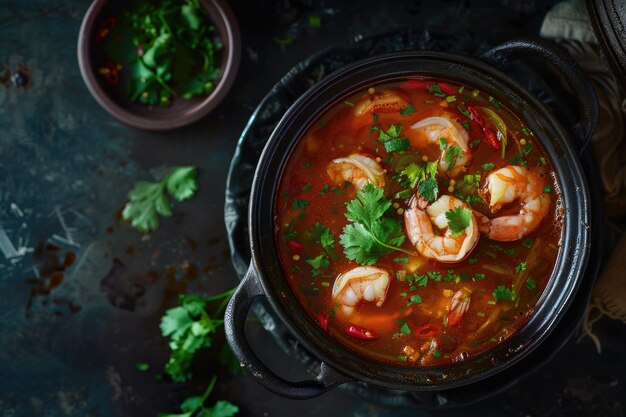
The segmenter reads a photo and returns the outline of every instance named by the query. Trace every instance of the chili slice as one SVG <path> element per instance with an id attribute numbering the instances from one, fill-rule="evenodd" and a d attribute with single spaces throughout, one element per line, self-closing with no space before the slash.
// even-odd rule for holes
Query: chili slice
<path id="1" fill-rule="evenodd" d="M 379 338 L 378 334 L 374 330 L 370 330 L 353 324 L 347 324 L 345 328 L 345 333 L 349 336 L 357 338 L 363 340 L 373 340 Z"/>
<path id="2" fill-rule="evenodd" d="M 100 26 L 96 34 L 95 38 L 96 42 L 100 42 L 101 41 L 108 36 L 114 27 L 116 26 L 117 20 L 115 17 L 110 17 L 104 21 Z"/>
<path id="3" fill-rule="evenodd" d="M 423 326 L 422 326 L 414 331 L 415 334 L 417 338 L 426 338 L 434 336 L 440 333 L 441 331 L 441 326 L 434 324 L 427 324 Z"/>
<path id="4" fill-rule="evenodd" d="M 99 68 L 99 74 L 103 75 L 108 84 L 114 86 L 118 84 L 119 80 L 119 72 L 118 65 L 111 61 L 107 61 L 104 67 Z"/>

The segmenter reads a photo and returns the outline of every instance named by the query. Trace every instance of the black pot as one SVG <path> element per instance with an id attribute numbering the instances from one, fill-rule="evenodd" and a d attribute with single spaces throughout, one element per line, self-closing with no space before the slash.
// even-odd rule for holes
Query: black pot
<path id="1" fill-rule="evenodd" d="M 225 328 L 228 342 L 241 363 L 259 383 L 275 393 L 288 397 L 304 399 L 316 396 L 340 384 L 351 381 L 359 381 L 394 389 L 414 391 L 443 390 L 470 384 L 500 372 L 522 359 L 545 340 L 564 315 L 576 293 L 585 270 L 590 250 L 590 219 L 589 192 L 577 154 L 585 149 L 595 127 L 597 116 L 597 98 L 589 81 L 568 54 L 557 47 L 535 40 L 523 39 L 507 42 L 484 53 L 479 59 L 431 51 L 402 52 L 374 57 L 356 63 L 330 75 L 307 92 L 285 113 L 266 145 L 257 167 L 250 197 L 249 224 L 252 261 L 248 271 L 229 304 L 225 316 Z M 289 156 L 307 128 L 331 106 L 372 85 L 419 75 L 452 80 L 475 87 L 492 95 L 521 117 L 542 143 L 550 158 L 557 176 L 565 217 L 560 250 L 553 274 L 538 303 L 537 309 L 527 323 L 508 339 L 484 353 L 461 362 L 440 366 L 409 368 L 375 361 L 348 350 L 325 333 L 306 313 L 292 292 L 280 266 L 274 239 L 274 198 L 283 171 Z M 244 332 L 244 324 L 252 301 L 264 296 L 280 318 L 300 342 L 322 362 L 319 374 L 312 381 L 290 382 L 276 375 L 261 362 L 248 344 Z M 559 70 L 578 100 L 579 121 L 567 129 L 536 99 L 499 69 L 519 54 L 534 54 L 546 60 Z"/>

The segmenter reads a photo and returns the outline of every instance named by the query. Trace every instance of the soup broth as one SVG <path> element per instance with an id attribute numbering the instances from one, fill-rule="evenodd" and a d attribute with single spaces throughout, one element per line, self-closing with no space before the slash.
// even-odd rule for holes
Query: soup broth
<path id="1" fill-rule="evenodd" d="M 376 360 L 407 366 L 441 365 L 478 355 L 511 336 L 530 316 L 555 266 L 561 229 L 558 187 L 548 158 L 536 137 L 519 118 L 494 98 L 467 85 L 442 80 L 410 79 L 371 87 L 330 108 L 317 122 L 310 126 L 293 151 L 284 170 L 275 202 L 275 239 L 284 275 L 305 310 L 330 336 L 353 351 Z"/>

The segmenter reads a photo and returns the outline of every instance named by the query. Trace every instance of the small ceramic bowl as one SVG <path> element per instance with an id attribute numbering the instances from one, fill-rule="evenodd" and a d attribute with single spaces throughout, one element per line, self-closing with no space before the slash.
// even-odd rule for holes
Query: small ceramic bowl
<path id="1" fill-rule="evenodd" d="M 109 85 L 99 73 L 99 69 L 105 66 L 109 58 L 101 42 L 96 41 L 97 34 L 104 22 L 113 17 L 118 17 L 124 12 L 125 2 L 120 0 L 94 0 L 83 20 L 80 31 L 78 43 L 78 58 L 81 74 L 89 90 L 99 104 L 113 116 L 129 126 L 147 130 L 166 130 L 181 127 L 192 123 L 205 116 L 219 104 L 233 84 L 239 63 L 241 46 L 238 25 L 230 7 L 222 0 L 199 0 L 206 10 L 219 38 L 223 45 L 219 58 L 221 76 L 217 81 L 214 89 L 209 95 L 196 97 L 190 99 L 174 98 L 169 107 L 153 106 L 132 102 L 126 93 L 126 75 L 122 68 L 119 81 L 115 86 Z"/>

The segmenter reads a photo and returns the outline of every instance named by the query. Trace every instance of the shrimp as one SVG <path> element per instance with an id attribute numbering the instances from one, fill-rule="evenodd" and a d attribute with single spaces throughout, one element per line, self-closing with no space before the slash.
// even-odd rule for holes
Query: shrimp
<path id="1" fill-rule="evenodd" d="M 338 184 L 342 184 L 346 181 L 351 182 L 359 190 L 363 189 L 367 184 L 371 184 L 377 187 L 383 187 L 385 184 L 385 171 L 377 161 L 366 155 L 356 153 L 343 158 L 334 159 L 327 167 L 327 172 L 332 181 Z"/>
<path id="2" fill-rule="evenodd" d="M 356 267 L 348 271 L 338 275 L 334 283 L 332 291 L 332 298 L 341 305 L 344 313 L 349 315 L 361 301 L 374 302 L 378 308 L 384 304 L 390 281 L 388 272 L 379 268 L 368 266 L 364 267 Z"/>
<path id="3" fill-rule="evenodd" d="M 465 169 L 465 166 L 470 162 L 472 155 L 469 149 L 469 138 L 468 134 L 464 128 L 452 118 L 451 114 L 445 113 L 441 116 L 434 116 L 426 118 L 412 125 L 411 129 L 416 130 L 417 135 L 414 140 L 418 142 L 418 146 L 433 145 L 443 147 L 440 159 L 440 165 L 443 170 L 450 171 L 452 176 Z M 442 138 L 446 142 L 441 142 Z"/>
<path id="4" fill-rule="evenodd" d="M 469 208 L 461 199 L 447 195 L 443 195 L 424 210 L 418 206 L 418 199 L 413 198 L 404 214 L 406 232 L 408 237 L 420 254 L 444 263 L 452 263 L 461 261 L 471 252 L 478 242 L 479 237 L 478 226 L 473 214 L 469 226 L 458 236 L 454 236 L 449 229 L 442 235 L 436 235 L 433 230 L 433 224 L 440 229 L 447 229 L 448 223 L 446 212 L 457 207 Z"/>
<path id="5" fill-rule="evenodd" d="M 490 239 L 500 241 L 514 241 L 522 238 L 537 228 L 548 212 L 550 204 L 550 196 L 544 192 L 545 179 L 540 176 L 538 171 L 532 170 L 519 166 L 510 165 L 492 172 L 487 178 L 486 190 L 489 195 L 489 205 L 493 213 L 499 211 L 503 205 L 519 200 L 521 208 L 518 214 L 495 217 L 490 219 L 483 215 L 476 215 L 479 219 L 479 230 L 487 235 Z"/>
<path id="6" fill-rule="evenodd" d="M 399 112 L 400 110 L 408 105 L 408 100 L 400 92 L 389 89 L 386 89 L 379 92 L 376 91 L 367 95 L 356 102 L 354 108 L 354 115 L 357 117 L 367 114 L 376 113 L 392 113 Z"/>

